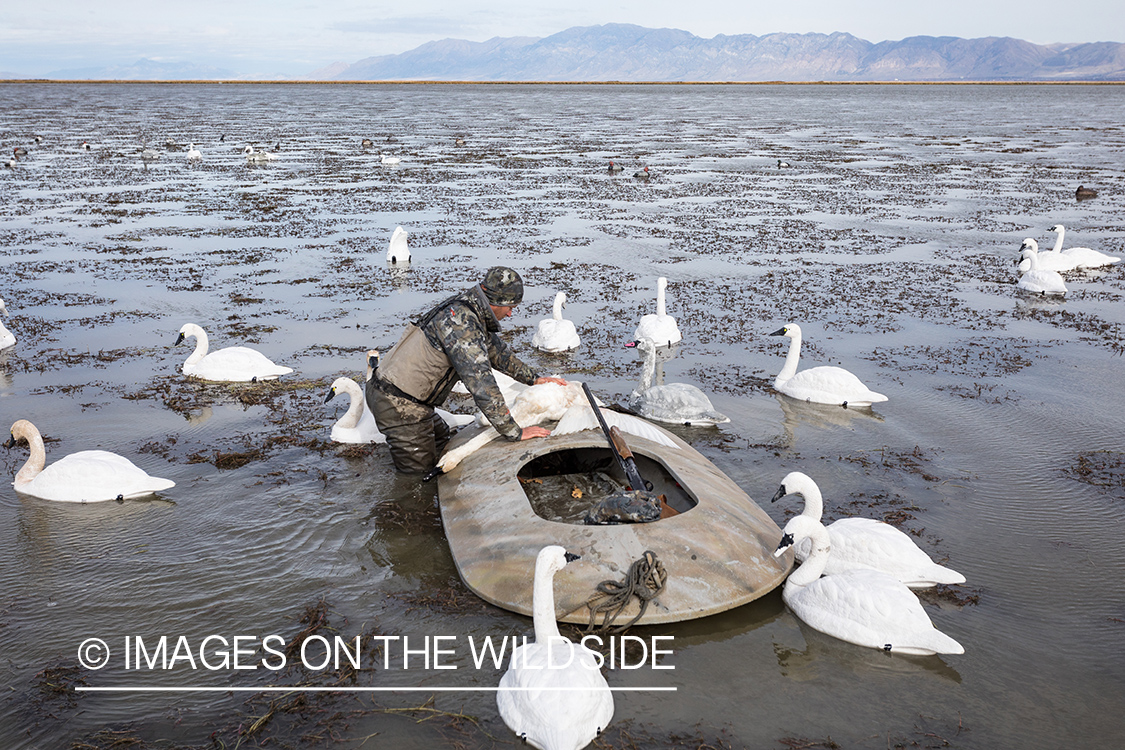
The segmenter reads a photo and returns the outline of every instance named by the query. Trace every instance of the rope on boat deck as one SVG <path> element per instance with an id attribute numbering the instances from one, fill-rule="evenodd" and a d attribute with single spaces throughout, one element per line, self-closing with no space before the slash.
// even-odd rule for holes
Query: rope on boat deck
<path id="1" fill-rule="evenodd" d="M 624 580 L 619 582 L 609 579 L 597 584 L 596 593 L 585 602 L 590 610 L 587 632 L 611 633 L 621 633 L 635 624 L 645 613 L 649 602 L 659 596 L 664 590 L 667 580 L 667 573 L 654 552 L 646 551 L 642 557 L 632 563 Z M 640 600 L 639 613 L 627 624 L 611 629 L 612 625 L 634 596 Z M 595 620 L 599 613 L 603 614 L 602 624 L 595 629 Z"/>

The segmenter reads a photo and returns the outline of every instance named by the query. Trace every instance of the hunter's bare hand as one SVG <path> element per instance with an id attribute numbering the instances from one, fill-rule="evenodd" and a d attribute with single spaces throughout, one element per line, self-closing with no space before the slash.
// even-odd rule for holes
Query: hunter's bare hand
<path id="1" fill-rule="evenodd" d="M 550 431 L 540 426 L 531 426 L 522 429 L 521 440 L 525 440 L 533 438 L 547 437 L 551 434 Z"/>

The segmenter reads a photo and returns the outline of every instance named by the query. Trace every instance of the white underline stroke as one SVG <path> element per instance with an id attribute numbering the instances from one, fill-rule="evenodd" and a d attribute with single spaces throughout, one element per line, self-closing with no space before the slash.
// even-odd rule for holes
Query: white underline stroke
<path id="1" fill-rule="evenodd" d="M 92 686 L 75 686 L 75 692 L 246 692 L 257 693 L 280 692 L 497 692 L 554 691 L 582 691 L 589 692 L 591 688 L 581 687 L 534 688 L 530 687 L 354 687 L 297 686 L 287 687 L 282 686 L 254 687 L 183 687 L 137 686 L 104 687 Z M 676 692 L 678 687 L 608 687 L 601 689 L 616 692 L 641 692 L 645 691 L 668 692 Z"/>

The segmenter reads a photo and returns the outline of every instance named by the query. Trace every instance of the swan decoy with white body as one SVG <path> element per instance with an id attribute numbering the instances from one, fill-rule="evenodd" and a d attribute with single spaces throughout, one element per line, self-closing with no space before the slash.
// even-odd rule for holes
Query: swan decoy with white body
<path id="1" fill-rule="evenodd" d="M 628 399 L 630 408 L 645 418 L 667 423 L 693 425 L 714 425 L 729 422 L 729 418 L 716 410 L 705 393 L 695 386 L 683 383 L 653 384 L 656 365 L 656 346 L 651 339 L 644 338 L 630 343 L 625 347 L 635 347 L 643 353 L 645 360 L 640 383 Z"/>
<path id="2" fill-rule="evenodd" d="M 832 550 L 824 569 L 824 575 L 833 575 L 847 570 L 860 569 L 879 570 L 892 576 L 911 588 L 927 588 L 939 584 L 959 584 L 965 582 L 965 577 L 956 571 L 933 562 L 905 533 L 884 522 L 866 518 L 842 518 L 827 526 Z M 802 515 L 821 523 L 824 502 L 821 493 L 815 482 L 803 472 L 792 472 L 786 475 L 771 502 L 790 494 L 800 495 L 804 500 Z M 804 561 L 810 553 L 811 543 L 798 541 L 794 548 L 798 561 Z"/>
<path id="3" fill-rule="evenodd" d="M 179 344 L 189 337 L 197 338 L 195 348 L 182 367 L 183 374 L 206 380 L 236 382 L 252 382 L 275 379 L 282 375 L 293 372 L 292 368 L 277 365 L 259 352 L 251 348 L 240 346 L 229 347 L 208 353 L 209 340 L 203 328 L 193 323 L 186 323 L 180 330 L 175 345 Z"/>
<path id="4" fill-rule="evenodd" d="M 130 499 L 151 495 L 174 486 L 174 481 L 151 476 L 125 458 L 117 454 L 100 450 L 82 451 L 66 456 L 47 467 L 44 442 L 38 430 L 30 421 L 21 419 L 11 426 L 11 439 L 3 444 L 10 449 L 21 439 L 26 439 L 30 448 L 30 456 L 16 475 L 13 485 L 17 492 L 46 500 L 83 503 Z"/>
<path id="5" fill-rule="evenodd" d="M 1061 244 L 1057 242 L 1054 250 L 1040 252 L 1037 241 L 1031 238 L 1025 238 L 1021 246 L 1021 251 L 1027 247 L 1033 248 L 1038 255 L 1038 268 L 1042 270 L 1063 273 L 1073 271 L 1078 268 L 1078 259 L 1070 257 L 1057 251 Z M 1025 274 L 1032 268 L 1030 259 L 1022 257 L 1018 262 L 1018 270 L 1020 274 Z"/>
<path id="6" fill-rule="evenodd" d="M 1121 258 L 1114 256 L 1086 247 L 1074 247 L 1063 249 L 1065 233 L 1065 226 L 1058 224 L 1052 227 L 1051 231 L 1056 232 L 1057 236 L 1053 251 L 1074 260 L 1077 268 L 1094 268 L 1111 265 L 1120 262 Z M 1041 253 L 1040 258 L 1041 266 L 1045 255 Z"/>
<path id="7" fill-rule="evenodd" d="M 7 348 L 16 344 L 16 339 L 13 333 L 6 328 L 2 322 L 0 322 L 0 350 Z M 2 299 L 0 299 L 0 311 L 6 317 L 10 317 L 6 307 Z"/>
<path id="8" fill-rule="evenodd" d="M 389 155 L 388 153 L 382 152 L 381 155 L 381 163 L 385 165 L 396 165 L 401 162 L 401 158 L 399 157 Z"/>
<path id="9" fill-rule="evenodd" d="M 915 594 L 899 580 L 883 572 L 869 569 L 855 569 L 821 577 L 831 553 L 830 535 L 821 523 L 803 515 L 797 515 L 787 523 L 775 556 L 780 556 L 799 539 L 809 537 L 812 543 L 809 557 L 787 578 L 783 591 L 783 600 L 796 616 L 814 629 L 850 643 L 891 652 L 913 655 L 964 654 L 963 646 L 934 627 Z"/>
<path id="10" fill-rule="evenodd" d="M 1017 284 L 1017 288 L 1029 292 L 1042 295 L 1053 294 L 1064 295 L 1068 291 L 1061 276 L 1058 271 L 1042 268 L 1036 242 L 1028 238 L 1021 247 L 1021 259 L 1018 263 L 1028 262 L 1028 270 L 1021 275 Z M 1056 253 L 1048 253 L 1047 256 L 1056 256 Z"/>
<path id="11" fill-rule="evenodd" d="M 276 155 L 268 152 L 262 149 L 255 150 L 251 145 L 247 145 L 242 152 L 248 163 L 264 163 L 278 159 Z"/>
<path id="12" fill-rule="evenodd" d="M 541 750 L 581 750 L 607 727 L 613 716 L 614 704 L 612 693 L 600 671 L 598 656 L 584 645 L 574 643 L 560 634 L 556 621 L 553 577 L 569 562 L 579 558 L 552 544 L 542 549 L 537 556 L 534 573 L 533 604 L 534 642 L 522 645 L 513 652 L 508 669 L 501 679 L 497 696 L 498 711 L 509 728 L 527 743 Z"/>
<path id="13" fill-rule="evenodd" d="M 189 161 L 198 161 L 202 159 L 202 155 L 200 151 L 195 148 L 194 143 L 189 143 L 189 148 L 187 152 L 186 156 Z"/>
<path id="14" fill-rule="evenodd" d="M 411 256 L 408 244 L 408 238 L 409 234 L 403 227 L 399 226 L 394 230 L 387 251 L 387 262 L 394 264 L 406 264 L 410 262 Z"/>
<path id="15" fill-rule="evenodd" d="M 366 403 L 363 391 L 359 384 L 350 378 L 340 377 L 335 380 L 324 398 L 326 404 L 342 392 L 350 396 L 350 405 L 345 414 L 337 420 L 331 429 L 330 438 L 336 442 L 354 444 L 386 442 L 386 437 L 379 431 L 372 414 Z"/>
<path id="16" fill-rule="evenodd" d="M 578 348 L 581 342 L 574 323 L 562 318 L 562 310 L 565 305 L 566 297 L 564 292 L 558 291 L 554 300 L 552 317 L 539 321 L 536 332 L 532 340 L 532 346 L 545 352 L 560 352 Z"/>
<path id="17" fill-rule="evenodd" d="M 816 403 L 840 405 L 844 407 L 869 407 L 874 403 L 888 400 L 886 396 L 871 390 L 849 371 L 835 366 L 817 366 L 797 373 L 802 337 L 799 325 L 791 323 L 769 335 L 787 337 L 791 341 L 784 366 L 774 381 L 774 387 L 780 392 L 798 400 Z"/>
<path id="18" fill-rule="evenodd" d="M 633 335 L 633 340 L 650 339 L 658 346 L 667 346 L 678 342 L 683 338 L 674 317 L 666 313 L 666 294 L 667 278 L 659 277 L 657 281 L 657 310 L 655 314 L 647 314 L 642 317 Z"/>

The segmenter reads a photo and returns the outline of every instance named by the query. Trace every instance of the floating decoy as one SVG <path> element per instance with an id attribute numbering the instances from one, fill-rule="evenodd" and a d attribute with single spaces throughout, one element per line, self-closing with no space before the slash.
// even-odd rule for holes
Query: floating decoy
<path id="1" fill-rule="evenodd" d="M 1098 195 L 1097 191 L 1080 185 L 1075 192 L 1075 196 L 1077 200 L 1082 200 L 1094 198 Z"/>
<path id="2" fill-rule="evenodd" d="M 874 519 L 850 517 L 840 519 L 826 526 L 832 549 L 824 570 L 826 576 L 853 569 L 873 569 L 889 574 L 911 588 L 928 588 L 940 583 L 949 585 L 964 583 L 966 578 L 956 571 L 936 563 L 907 535 L 889 524 Z M 821 523 L 823 510 L 823 499 L 818 486 L 809 476 L 801 472 L 791 472 L 785 476 L 771 502 L 775 502 L 789 494 L 797 494 L 805 500 L 802 515 Z M 809 555 L 811 544 L 799 542 L 794 547 L 798 561 L 804 561 Z"/>
<path id="3" fill-rule="evenodd" d="M 1043 295 L 1051 294 L 1064 295 L 1068 291 L 1061 276 L 1057 271 L 1042 268 L 1036 242 L 1027 238 L 1021 247 L 1021 256 L 1017 263 L 1022 268 L 1026 260 L 1028 270 L 1021 275 L 1017 284 L 1017 288 L 1031 293 Z M 1058 255 L 1053 252 L 1047 255 Z"/>
<path id="4" fill-rule="evenodd" d="M 3 444 L 9 448 L 14 447 L 20 439 L 26 439 L 30 448 L 30 456 L 16 475 L 13 485 L 17 492 L 46 500 L 83 503 L 130 499 L 147 496 L 175 486 L 173 481 L 149 475 L 126 458 L 114 453 L 100 450 L 81 451 L 64 457 L 47 468 L 44 442 L 38 429 L 28 420 L 20 419 L 11 426 L 11 439 Z"/>
<path id="5" fill-rule="evenodd" d="M 558 291 L 554 300 L 552 317 L 539 321 L 536 332 L 532 339 L 532 346 L 546 352 L 560 352 L 578 348 L 581 342 L 574 323 L 562 318 L 562 310 L 565 305 L 566 297 L 564 292 Z"/>
<path id="6" fill-rule="evenodd" d="M 330 436 L 333 441 L 342 443 L 357 444 L 386 442 L 386 437 L 379 431 L 373 416 L 367 405 L 363 390 L 358 383 L 350 378 L 340 377 L 335 380 L 323 400 L 327 403 L 343 392 L 350 397 L 350 404 L 346 413 L 338 419 L 331 429 Z"/>
<path id="7" fill-rule="evenodd" d="M 851 643 L 894 653 L 913 655 L 962 654 L 965 650 L 960 643 L 935 628 L 915 594 L 899 580 L 883 572 L 869 569 L 856 569 L 821 577 L 831 554 L 830 534 L 821 523 L 802 514 L 791 519 L 786 525 L 775 555 L 780 556 L 799 539 L 811 538 L 810 555 L 787 579 L 783 589 L 782 600 L 798 617 L 812 628 Z"/>
<path id="8" fill-rule="evenodd" d="M 675 318 L 666 313 L 666 291 L 667 281 L 666 277 L 659 277 L 657 281 L 657 309 L 655 314 L 647 314 L 642 317 L 633 335 L 633 340 L 650 339 L 658 346 L 666 346 L 679 342 L 682 338 Z"/>
<path id="9" fill-rule="evenodd" d="M 608 166 L 608 172 L 613 174 L 623 171 L 624 167 L 618 163 L 610 160 Z"/>
<path id="10" fill-rule="evenodd" d="M 887 397 L 868 388 L 853 374 L 845 369 L 834 366 L 817 366 L 797 373 L 802 339 L 800 325 L 790 323 L 769 335 L 787 337 L 791 341 L 784 366 L 774 381 L 774 388 L 780 392 L 795 399 L 816 403 L 839 405 L 845 407 L 868 407 L 877 402 L 887 401 Z"/>
<path id="11" fill-rule="evenodd" d="M 1058 234 L 1053 249 L 1053 253 L 1060 253 L 1064 256 L 1075 261 L 1077 268 L 1095 268 L 1114 264 L 1120 262 L 1121 258 L 1085 247 L 1074 247 L 1062 249 L 1065 235 L 1065 226 L 1058 224 L 1050 229 Z M 1039 258 L 1041 267 L 1045 254 L 1041 254 Z"/>
<path id="12" fill-rule="evenodd" d="M 691 425 L 714 425 L 729 422 L 729 418 L 716 410 L 705 393 L 697 387 L 686 383 L 653 384 L 656 362 L 656 346 L 651 339 L 644 338 L 624 345 L 638 349 L 644 354 L 645 360 L 640 383 L 629 398 L 629 407 L 644 418 L 667 423 Z"/>
<path id="13" fill-rule="evenodd" d="M 182 367 L 183 374 L 207 380 L 233 382 L 253 382 L 276 379 L 280 376 L 293 372 L 292 368 L 277 365 L 256 350 L 241 346 L 229 347 L 208 353 L 208 338 L 203 328 L 193 323 L 187 323 L 180 330 L 175 346 L 191 337 L 196 338 L 196 347 Z"/>
<path id="14" fill-rule="evenodd" d="M 0 350 L 7 348 L 16 344 L 17 341 L 13 333 L 6 328 L 2 322 L 0 322 Z M 0 299 L 0 310 L 6 318 L 10 316 L 2 298 Z"/>
<path id="15" fill-rule="evenodd" d="M 382 151 L 381 156 L 381 163 L 387 165 L 396 165 L 400 163 L 401 159 L 400 157 L 392 156 Z"/>
<path id="16" fill-rule="evenodd" d="M 569 562 L 579 559 L 558 545 L 543 547 L 537 556 L 534 572 L 533 605 L 534 642 L 524 644 L 513 651 L 508 669 L 501 679 L 497 693 L 497 704 L 500 715 L 509 728 L 525 742 L 541 750 L 580 750 L 602 733 L 612 719 L 614 708 L 613 696 L 598 666 L 600 658 L 585 645 L 574 643 L 560 634 L 556 621 L 553 582 L 555 574 Z"/>
<path id="17" fill-rule="evenodd" d="M 642 170 L 635 172 L 633 176 L 637 179 L 648 180 L 652 176 L 647 165 Z"/>
<path id="18" fill-rule="evenodd" d="M 399 225 L 394 231 L 387 250 L 387 261 L 393 264 L 409 264 L 411 256 L 408 244 L 408 237 L 409 233 Z"/>

